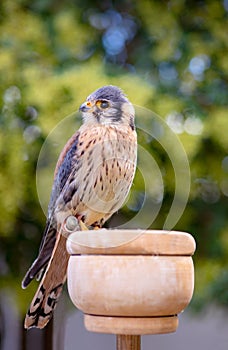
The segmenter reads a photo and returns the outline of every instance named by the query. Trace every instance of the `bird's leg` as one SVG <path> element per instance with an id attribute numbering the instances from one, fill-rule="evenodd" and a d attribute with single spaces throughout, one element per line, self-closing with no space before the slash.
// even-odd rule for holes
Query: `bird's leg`
<path id="1" fill-rule="evenodd" d="M 84 216 L 82 215 L 75 215 L 76 219 L 78 220 L 79 226 L 81 230 L 82 231 L 86 231 L 90 229 L 89 226 L 88 226 L 83 222 Z"/>
<path id="2" fill-rule="evenodd" d="M 75 215 L 75 217 L 78 221 L 79 226 L 81 230 L 81 231 L 94 230 L 98 230 L 102 227 L 98 224 L 93 225 L 95 226 L 89 226 L 88 224 L 88 226 L 84 223 L 85 217 L 82 215 Z"/>
<path id="3" fill-rule="evenodd" d="M 82 231 L 84 231 L 89 230 L 89 226 L 88 228 L 85 223 L 81 220 L 79 220 L 79 225 Z"/>

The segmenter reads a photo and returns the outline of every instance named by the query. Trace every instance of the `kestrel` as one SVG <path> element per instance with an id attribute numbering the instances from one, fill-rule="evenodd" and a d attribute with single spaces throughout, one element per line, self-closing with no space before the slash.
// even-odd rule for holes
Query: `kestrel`
<path id="1" fill-rule="evenodd" d="M 89 96 L 79 109 L 82 113 L 83 124 L 69 140 L 63 149 L 58 159 L 54 175 L 54 181 L 48 211 L 47 221 L 38 256 L 23 279 L 22 285 L 25 289 L 34 277 L 42 275 L 42 279 L 25 318 L 25 328 L 35 327 L 42 328 L 47 324 L 51 317 L 65 282 L 69 255 L 66 250 L 66 237 L 61 234 L 60 228 L 67 218 L 72 215 L 77 218 L 78 222 L 84 225 L 101 227 L 123 204 L 129 192 L 135 174 L 137 153 L 137 139 L 134 121 L 134 108 L 125 95 L 118 87 L 109 85 L 99 88 Z"/>

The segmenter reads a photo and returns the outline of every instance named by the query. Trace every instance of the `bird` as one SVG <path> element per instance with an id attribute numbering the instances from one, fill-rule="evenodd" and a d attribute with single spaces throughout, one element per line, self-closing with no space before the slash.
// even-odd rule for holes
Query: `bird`
<path id="1" fill-rule="evenodd" d="M 40 283 L 25 317 L 24 325 L 26 329 L 34 327 L 44 328 L 51 318 L 63 288 L 66 278 L 69 255 L 66 249 L 66 236 L 61 233 L 61 227 L 69 216 L 76 217 L 78 225 L 76 230 L 82 230 L 88 228 L 101 228 L 108 219 L 123 206 L 132 185 L 135 174 L 137 161 L 137 135 L 135 125 L 135 114 L 134 107 L 125 94 L 118 86 L 106 85 L 91 93 L 81 105 L 79 109 L 82 115 L 82 123 L 80 127 L 67 142 L 59 156 L 54 173 L 54 179 L 48 208 L 47 219 L 37 258 L 30 267 L 22 282 L 22 288 L 26 288 L 31 281 L 36 277 L 40 278 Z"/>

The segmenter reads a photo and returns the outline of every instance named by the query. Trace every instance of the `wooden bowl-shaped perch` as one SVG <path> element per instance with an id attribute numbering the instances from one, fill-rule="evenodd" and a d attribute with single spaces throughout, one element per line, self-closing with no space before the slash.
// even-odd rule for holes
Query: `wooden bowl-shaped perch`
<path id="1" fill-rule="evenodd" d="M 135 230 L 99 230 L 75 232 L 70 235 L 67 241 L 67 249 L 71 255 L 68 270 L 68 288 L 70 296 L 75 306 L 85 314 L 85 325 L 88 330 L 96 332 L 119 334 L 153 334 L 174 332 L 178 325 L 178 315 L 189 303 L 192 297 L 194 286 L 194 269 L 191 257 L 195 250 L 195 242 L 191 235 L 182 232 L 149 230 L 145 231 Z"/>

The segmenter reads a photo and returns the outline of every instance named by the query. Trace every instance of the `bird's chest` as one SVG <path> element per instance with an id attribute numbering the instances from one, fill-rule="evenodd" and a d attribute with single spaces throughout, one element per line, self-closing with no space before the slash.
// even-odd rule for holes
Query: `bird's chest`
<path id="1" fill-rule="evenodd" d="M 130 136 L 125 132 L 121 132 L 117 133 L 112 130 L 109 132 L 107 131 L 95 138 L 96 142 L 93 138 L 85 143 L 85 149 L 81 159 L 81 168 L 75 179 L 78 184 L 80 201 L 93 210 L 101 212 L 108 212 L 117 210 L 123 203 L 131 185 L 135 171 L 136 161 L 136 139 Z M 82 146 L 81 153 L 84 151 Z"/>

